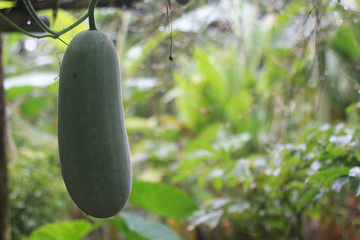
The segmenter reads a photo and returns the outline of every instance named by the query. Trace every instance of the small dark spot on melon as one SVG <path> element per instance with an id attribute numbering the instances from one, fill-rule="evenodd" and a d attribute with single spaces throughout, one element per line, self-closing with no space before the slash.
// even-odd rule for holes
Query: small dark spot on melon
<path id="1" fill-rule="evenodd" d="M 74 71 L 73 77 L 74 75 L 74 78 L 77 78 L 77 75 Z"/>

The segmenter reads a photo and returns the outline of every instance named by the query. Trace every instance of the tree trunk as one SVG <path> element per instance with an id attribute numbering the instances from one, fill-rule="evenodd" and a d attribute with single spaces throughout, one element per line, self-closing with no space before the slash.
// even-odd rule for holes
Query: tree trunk
<path id="1" fill-rule="evenodd" d="M 10 212 L 9 204 L 8 181 L 8 176 L 6 155 L 5 138 L 6 124 L 5 126 L 6 112 L 5 102 L 4 79 L 4 73 L 2 59 L 2 38 L 0 32 L 0 239 L 5 240 L 10 240 L 9 214 Z"/>

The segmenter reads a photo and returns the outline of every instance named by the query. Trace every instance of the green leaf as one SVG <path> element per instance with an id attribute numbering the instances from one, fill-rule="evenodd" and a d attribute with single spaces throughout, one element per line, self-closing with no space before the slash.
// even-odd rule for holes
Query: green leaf
<path id="1" fill-rule="evenodd" d="M 215 123 L 205 127 L 199 134 L 197 137 L 190 142 L 189 143 L 187 147 L 187 150 L 195 150 L 205 148 L 203 149 L 208 149 L 212 142 L 214 141 L 221 126 L 219 123 Z"/>
<path id="2" fill-rule="evenodd" d="M 0 9 L 6 9 L 11 8 L 16 6 L 17 1 L 0 1 Z"/>
<path id="3" fill-rule="evenodd" d="M 338 167 L 340 168 L 336 168 L 324 170 L 314 174 L 310 176 L 307 180 L 308 181 L 316 180 L 321 181 L 325 181 L 329 178 L 335 179 L 337 177 L 348 174 L 350 169 L 349 167 Z"/>
<path id="4" fill-rule="evenodd" d="M 39 97 L 31 98 L 28 100 L 23 102 L 20 106 L 21 111 L 27 116 L 27 117 L 32 118 L 36 117 L 42 110 L 46 102 L 46 98 L 43 96 Z"/>
<path id="5" fill-rule="evenodd" d="M 80 240 L 92 231 L 94 230 L 94 227 L 88 222 L 84 220 L 77 220 L 75 221 L 70 221 L 57 223 L 53 223 L 47 224 L 34 230 L 30 236 L 22 239 L 24 240 L 70 240 L 68 239 L 75 240 Z"/>
<path id="6" fill-rule="evenodd" d="M 109 222 L 123 234 L 127 239 L 136 240 L 145 240 L 147 239 L 143 237 L 137 233 L 133 231 L 128 228 L 124 219 L 122 218 L 113 218 L 111 219 L 107 219 L 108 223 Z"/>
<path id="7" fill-rule="evenodd" d="M 357 166 L 350 169 L 349 174 L 349 182 L 351 191 L 358 197 L 360 194 L 360 167 Z"/>
<path id="8" fill-rule="evenodd" d="M 344 26 L 340 28 L 339 29 L 337 36 L 334 38 L 332 43 L 334 48 L 340 56 L 342 56 L 344 60 L 348 61 L 350 60 L 354 61 L 357 59 L 360 48 L 356 38 L 353 33 L 349 27 Z"/>
<path id="9" fill-rule="evenodd" d="M 314 189 L 309 190 L 298 202 L 296 205 L 296 209 L 298 213 L 306 203 L 312 198 L 313 198 L 318 191 L 318 189 L 316 188 L 312 188 Z"/>
<path id="10" fill-rule="evenodd" d="M 347 176 L 343 176 L 341 177 L 340 177 L 335 180 L 331 183 L 331 189 L 336 192 L 339 193 L 341 190 L 345 185 L 348 186 L 349 184 L 349 178 Z"/>
<path id="11" fill-rule="evenodd" d="M 222 104 L 227 96 L 225 91 L 226 87 L 223 80 L 225 78 L 220 70 L 217 65 L 213 62 L 211 58 L 212 54 L 205 52 L 199 48 L 195 48 L 193 54 L 194 60 L 201 75 L 206 83 L 208 83 L 209 89 L 208 87 L 209 94 L 217 103 Z"/>
<path id="12" fill-rule="evenodd" d="M 357 160 L 360 162 L 360 152 L 354 152 L 354 154 Z"/>
<path id="13" fill-rule="evenodd" d="M 140 131 L 145 133 L 146 132 L 153 131 L 157 124 L 156 120 L 152 118 L 131 117 L 129 117 L 125 118 L 127 131 L 132 132 L 140 132 Z"/>
<path id="14" fill-rule="evenodd" d="M 161 223 L 144 219 L 143 217 L 127 212 L 123 212 L 119 215 L 121 215 L 122 219 L 109 219 L 109 223 L 110 222 L 117 228 L 123 230 L 125 224 L 127 229 L 130 231 L 124 233 L 128 239 L 135 240 L 139 239 L 158 240 L 180 240 L 181 238 L 168 227 Z M 132 237 L 128 236 L 131 230 Z M 137 238 L 133 238 L 133 237 L 137 235 L 139 236 Z"/>
<path id="15" fill-rule="evenodd" d="M 335 159 L 339 157 L 344 156 L 348 154 L 348 150 L 341 146 L 334 146 L 333 144 L 329 144 L 327 147 L 327 150 L 329 154 L 330 154 L 332 159 Z"/>
<path id="16" fill-rule="evenodd" d="M 277 229 L 282 230 L 286 228 L 286 224 L 284 220 L 283 219 L 275 218 L 269 218 L 264 221 L 264 224 L 272 228 L 273 228 Z"/>
<path id="17" fill-rule="evenodd" d="M 250 127 L 250 124 L 255 124 L 249 120 L 250 119 L 246 117 L 249 113 L 249 111 L 253 104 L 253 98 L 251 94 L 248 90 L 249 89 L 243 89 L 239 90 L 235 93 L 231 93 L 227 100 L 224 104 L 225 114 L 227 120 L 233 122 L 232 125 L 236 126 L 240 131 L 241 132 L 249 131 Z M 236 119 L 236 121 L 232 120 Z"/>
<path id="18" fill-rule="evenodd" d="M 198 126 L 201 119 L 202 114 L 199 114 L 199 110 L 202 106 L 202 102 L 203 94 L 202 95 L 203 88 L 202 84 L 196 84 L 192 81 L 184 76 L 183 76 L 178 73 L 174 75 L 174 79 L 176 83 L 177 87 L 176 91 L 177 93 L 175 100 L 176 100 L 176 106 L 178 110 L 181 121 L 188 127 L 195 130 Z M 192 101 L 187 100 L 192 98 Z"/>
<path id="19" fill-rule="evenodd" d="M 360 109 L 360 102 L 355 102 L 357 103 L 353 103 L 346 107 L 345 111 L 347 114 L 351 114 L 350 113 L 355 111 L 359 109 Z"/>
<path id="20" fill-rule="evenodd" d="M 46 90 L 50 93 L 55 94 L 57 95 L 58 93 L 59 81 L 57 81 L 45 87 Z"/>
<path id="21" fill-rule="evenodd" d="M 18 87 L 13 87 L 6 90 L 6 96 L 9 101 L 12 101 L 18 98 L 23 97 L 23 96 L 28 94 L 35 89 L 39 89 L 39 87 L 31 86 L 16 86 Z"/>
<path id="22" fill-rule="evenodd" d="M 323 185 L 324 190 L 328 190 L 327 189 L 331 184 L 333 182 L 338 178 L 340 177 L 337 175 L 333 175 L 335 176 L 331 176 L 326 179 L 323 184 Z"/>
<path id="23" fill-rule="evenodd" d="M 184 192 L 170 186 L 158 183 L 153 183 L 141 181 L 134 180 L 133 183 L 132 192 L 129 201 L 134 204 L 147 210 L 165 217 L 170 217 L 179 219 L 183 219 L 197 209 L 195 202 Z"/>

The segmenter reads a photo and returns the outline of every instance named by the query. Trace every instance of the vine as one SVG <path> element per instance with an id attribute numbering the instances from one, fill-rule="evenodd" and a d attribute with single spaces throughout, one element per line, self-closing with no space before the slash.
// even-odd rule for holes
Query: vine
<path id="1" fill-rule="evenodd" d="M 172 17 L 171 12 L 172 14 L 171 0 L 166 0 L 166 11 L 167 25 L 169 26 L 170 34 L 170 40 L 169 55 L 168 59 L 171 61 L 173 61 L 172 52 L 173 43 L 172 28 Z"/>
<path id="2" fill-rule="evenodd" d="M 96 30 L 95 19 L 94 14 L 94 10 L 98 2 L 98 0 L 91 0 L 91 2 L 90 2 L 88 11 L 89 15 L 89 24 L 90 30 Z"/>
<path id="3" fill-rule="evenodd" d="M 96 30 L 94 12 L 95 8 L 98 3 L 98 0 L 90 0 L 90 4 L 86 13 L 74 23 L 60 31 L 55 31 L 50 28 L 41 20 L 36 11 L 32 5 L 30 0 L 22 0 L 26 8 L 30 15 L 35 21 L 46 33 L 42 34 L 34 34 L 25 30 L 12 21 L 0 12 L 0 17 L 4 19 L 4 20 L 18 31 L 28 36 L 39 39 L 48 37 L 61 40 L 59 37 L 67 32 L 71 30 L 83 22 L 89 17 L 89 26 L 90 30 Z"/>

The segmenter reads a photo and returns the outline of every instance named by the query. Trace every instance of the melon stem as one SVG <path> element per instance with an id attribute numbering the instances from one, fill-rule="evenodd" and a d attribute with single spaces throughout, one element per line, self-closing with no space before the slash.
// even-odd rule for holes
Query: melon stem
<path id="1" fill-rule="evenodd" d="M 95 8 L 98 3 L 98 0 L 91 0 L 88 11 L 89 15 L 89 26 L 90 30 L 96 30 L 96 26 L 95 21 L 94 12 Z"/>

